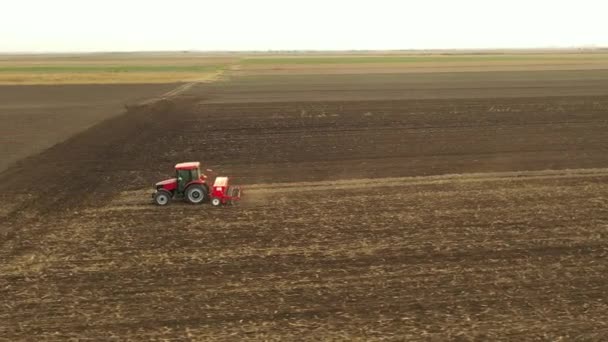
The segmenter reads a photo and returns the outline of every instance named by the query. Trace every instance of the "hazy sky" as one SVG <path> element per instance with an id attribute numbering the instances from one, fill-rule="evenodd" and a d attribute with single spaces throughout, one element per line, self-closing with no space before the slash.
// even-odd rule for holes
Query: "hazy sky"
<path id="1" fill-rule="evenodd" d="M 323 50 L 368 49 L 490 48 L 532 47 L 608 46 L 608 0 L 417 0 L 413 1 L 399 0 L 220 0 L 212 1 L 198 0 L 0 0 L 0 51 L 77 51 L 190 50 L 252 50 L 319 49 Z"/>

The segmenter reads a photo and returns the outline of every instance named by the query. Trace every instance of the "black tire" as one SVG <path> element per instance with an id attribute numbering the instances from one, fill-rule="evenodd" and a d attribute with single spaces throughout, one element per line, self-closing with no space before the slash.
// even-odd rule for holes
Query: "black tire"
<path id="1" fill-rule="evenodd" d="M 170 201 L 172 196 L 170 192 L 165 190 L 158 190 L 155 194 L 153 199 L 155 204 L 160 206 L 164 206 L 168 204 L 169 204 Z"/>
<path id="2" fill-rule="evenodd" d="M 207 193 L 206 188 L 198 184 L 197 184 L 189 186 L 186 190 L 185 195 L 186 201 L 192 204 L 199 204 L 203 202 L 207 197 Z"/>

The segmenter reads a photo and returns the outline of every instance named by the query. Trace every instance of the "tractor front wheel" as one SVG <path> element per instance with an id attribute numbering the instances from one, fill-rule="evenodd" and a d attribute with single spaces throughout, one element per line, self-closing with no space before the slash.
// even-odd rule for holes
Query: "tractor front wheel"
<path id="1" fill-rule="evenodd" d="M 155 204 L 160 205 L 158 206 L 163 206 L 167 205 L 170 201 L 171 197 L 171 195 L 168 191 L 162 190 L 158 190 L 155 194 L 153 199 L 154 199 Z"/>
<path id="2" fill-rule="evenodd" d="M 206 193 L 205 188 L 204 188 L 200 185 L 192 185 L 186 189 L 186 199 L 189 203 L 194 204 L 198 204 L 202 203 L 205 199 L 206 197 Z"/>

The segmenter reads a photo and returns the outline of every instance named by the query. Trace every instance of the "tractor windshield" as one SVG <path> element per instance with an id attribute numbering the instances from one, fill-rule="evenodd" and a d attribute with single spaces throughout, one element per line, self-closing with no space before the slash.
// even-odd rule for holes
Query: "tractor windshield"
<path id="1" fill-rule="evenodd" d="M 199 169 L 192 169 L 191 171 L 190 169 L 191 179 L 194 180 L 199 179 L 200 177 L 200 173 Z"/>
<path id="2" fill-rule="evenodd" d="M 177 178 L 182 181 L 186 182 L 186 183 L 200 178 L 200 174 L 198 169 L 194 169 L 190 170 L 178 170 L 177 173 Z"/>

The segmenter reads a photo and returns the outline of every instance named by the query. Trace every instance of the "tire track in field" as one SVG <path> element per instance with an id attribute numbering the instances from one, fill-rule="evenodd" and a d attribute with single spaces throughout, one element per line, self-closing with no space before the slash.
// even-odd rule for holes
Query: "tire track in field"
<path id="1" fill-rule="evenodd" d="M 222 76 L 222 72 L 220 71 L 213 75 L 208 78 L 205 78 L 185 83 L 159 96 L 148 99 L 142 102 L 138 103 L 139 106 L 151 105 L 164 100 L 169 100 L 185 93 L 194 87 L 200 84 L 214 82 Z"/>
<path id="2" fill-rule="evenodd" d="M 371 179 L 355 179 L 307 182 L 277 183 L 262 183 L 243 186 L 244 192 L 242 204 L 246 206 L 256 206 L 257 200 L 268 196 L 285 195 L 290 193 L 317 192 L 344 190 L 348 191 L 382 187 L 404 187 L 424 185 L 449 185 L 469 183 L 527 181 L 531 180 L 568 179 L 575 179 L 597 177 L 608 177 L 608 168 L 592 168 L 590 169 L 577 169 L 530 171 L 497 172 L 491 173 L 450 174 L 434 176 L 395 177 Z M 106 206 L 88 209 L 87 212 L 123 211 L 136 210 L 152 210 L 157 207 L 152 205 L 151 196 L 153 189 L 139 189 L 141 190 L 125 191 L 120 193 Z"/>

